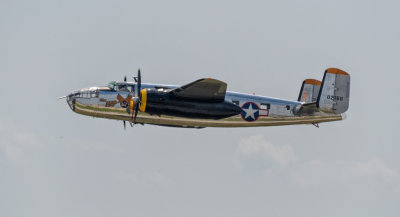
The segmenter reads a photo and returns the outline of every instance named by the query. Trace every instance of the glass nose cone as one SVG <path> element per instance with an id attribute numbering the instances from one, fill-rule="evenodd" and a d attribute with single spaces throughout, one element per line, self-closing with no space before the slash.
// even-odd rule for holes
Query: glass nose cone
<path id="1" fill-rule="evenodd" d="M 80 91 L 75 91 L 71 93 L 66 97 L 66 99 L 67 103 L 72 110 L 74 111 L 75 109 L 75 104 L 76 100 L 80 95 Z"/>

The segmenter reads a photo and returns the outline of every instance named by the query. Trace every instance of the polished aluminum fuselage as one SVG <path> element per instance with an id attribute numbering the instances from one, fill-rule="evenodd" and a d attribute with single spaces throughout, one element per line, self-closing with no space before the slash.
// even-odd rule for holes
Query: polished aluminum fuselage
<path id="1" fill-rule="evenodd" d="M 286 100 L 269 97 L 226 91 L 225 101 L 231 102 L 243 108 L 249 108 L 249 103 L 252 109 L 251 117 L 245 113 L 221 119 L 210 119 L 192 118 L 162 115 L 154 115 L 144 112 L 139 111 L 136 121 L 137 123 L 167 126 L 200 128 L 205 127 L 242 127 L 271 126 L 301 124 L 314 124 L 318 123 L 342 120 L 342 115 L 333 114 L 318 112 L 314 112 L 306 115 L 299 112 L 303 103 L 296 101 Z M 77 113 L 89 116 L 128 121 L 133 121 L 132 112 L 127 113 L 127 108 L 126 103 L 118 99 L 118 95 L 125 99 L 134 92 L 138 92 L 135 83 L 127 82 L 128 90 L 114 90 L 104 87 L 95 87 L 79 90 L 67 96 L 67 101 L 72 110 Z M 159 91 L 164 91 L 169 89 L 179 87 L 174 85 L 146 84 L 142 84 L 142 89 L 147 88 Z"/>

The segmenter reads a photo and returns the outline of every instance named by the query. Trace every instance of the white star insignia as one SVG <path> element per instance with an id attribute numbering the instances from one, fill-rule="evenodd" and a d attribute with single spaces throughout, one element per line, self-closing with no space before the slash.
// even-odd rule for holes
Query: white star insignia
<path id="1" fill-rule="evenodd" d="M 255 120 L 255 116 L 253 115 L 259 110 L 253 110 L 253 108 L 252 104 L 250 104 L 248 109 L 243 109 L 246 113 L 245 119 L 248 119 L 246 118 L 250 117 L 254 120 Z"/>

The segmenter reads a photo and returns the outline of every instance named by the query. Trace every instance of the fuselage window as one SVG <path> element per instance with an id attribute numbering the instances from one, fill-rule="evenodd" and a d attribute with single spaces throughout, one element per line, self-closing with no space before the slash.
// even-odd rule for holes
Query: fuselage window
<path id="1" fill-rule="evenodd" d="M 286 109 L 289 110 L 290 110 L 290 105 L 286 105 Z"/>
<path id="2" fill-rule="evenodd" d="M 270 110 L 270 104 L 265 103 L 261 103 L 260 108 L 266 110 Z"/>
<path id="3" fill-rule="evenodd" d="M 96 91 L 92 91 L 90 92 L 91 98 L 93 98 L 98 97 L 98 93 L 99 93 L 97 89 Z"/>
<path id="4" fill-rule="evenodd" d="M 88 95 L 88 91 L 82 91 L 81 94 L 81 98 L 88 98 L 89 96 Z"/>

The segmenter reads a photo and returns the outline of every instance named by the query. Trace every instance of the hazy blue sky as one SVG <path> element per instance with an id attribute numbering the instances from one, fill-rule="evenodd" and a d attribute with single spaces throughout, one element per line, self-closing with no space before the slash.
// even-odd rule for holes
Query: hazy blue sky
<path id="1" fill-rule="evenodd" d="M 0 0 L 0 71 L 1 75 L 0 138 L 0 217 L 67 217 L 152 216 L 234 217 L 295 216 L 313 217 L 350 216 L 400 216 L 400 203 L 399 85 L 400 35 L 398 1 L 345 0 L 341 1 L 208 1 L 102 1 L 86 0 L 56 1 L 44 0 L 28 1 Z M 238 129 L 223 129 L 209 128 L 200 130 L 169 128 L 146 125 L 123 130 L 122 122 L 91 118 L 73 113 L 64 101 L 56 98 L 79 88 L 105 84 L 111 80 L 121 80 L 125 75 L 133 76 L 139 66 L 142 70 L 144 82 L 184 84 L 203 77 L 213 77 L 227 82 L 231 90 L 296 100 L 303 78 L 322 79 L 323 71 L 329 67 L 338 67 L 352 74 L 350 108 L 345 121 L 323 124 L 319 129 L 308 125 Z"/>

